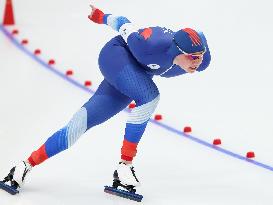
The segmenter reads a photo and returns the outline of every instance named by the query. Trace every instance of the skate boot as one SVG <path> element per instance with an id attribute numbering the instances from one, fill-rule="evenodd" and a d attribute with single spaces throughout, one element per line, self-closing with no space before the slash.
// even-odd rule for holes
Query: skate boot
<path id="1" fill-rule="evenodd" d="M 22 187 L 25 181 L 26 177 L 30 171 L 31 171 L 32 167 L 28 162 L 22 161 L 10 170 L 9 174 L 5 177 L 3 181 L 0 181 L 0 187 L 11 194 L 15 194 L 19 193 L 18 189 Z"/>
<path id="2" fill-rule="evenodd" d="M 133 164 L 127 164 L 123 162 L 120 162 L 118 166 L 117 170 L 115 170 L 113 175 L 114 179 L 114 183 L 115 181 L 127 187 L 132 187 L 132 188 L 140 186 L 140 183 L 135 174 L 135 171 L 133 166 L 131 165 Z M 130 191 L 129 189 L 128 191 Z"/>
<path id="3" fill-rule="evenodd" d="M 135 187 L 139 187 L 140 183 L 137 177 L 136 176 L 134 168 L 131 164 L 127 164 L 123 162 L 120 162 L 117 169 L 114 171 L 113 178 L 114 178 L 112 187 L 106 186 L 104 191 L 107 193 L 130 199 L 136 201 L 140 202 L 142 200 L 143 196 L 135 193 L 136 191 Z M 124 189 L 119 189 L 119 187 L 123 188 Z"/>

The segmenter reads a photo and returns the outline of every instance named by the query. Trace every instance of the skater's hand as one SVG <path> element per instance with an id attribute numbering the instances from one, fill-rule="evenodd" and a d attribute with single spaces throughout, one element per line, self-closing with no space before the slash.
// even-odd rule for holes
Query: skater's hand
<path id="1" fill-rule="evenodd" d="M 91 13 L 88 17 L 90 20 L 94 22 L 99 24 L 103 24 L 103 19 L 104 13 L 93 5 L 90 5 L 91 9 L 92 9 Z"/>
<path id="2" fill-rule="evenodd" d="M 97 8 L 93 5 L 90 5 L 91 9 L 92 9 L 91 14 L 87 17 L 90 19 L 91 19 L 96 9 Z"/>

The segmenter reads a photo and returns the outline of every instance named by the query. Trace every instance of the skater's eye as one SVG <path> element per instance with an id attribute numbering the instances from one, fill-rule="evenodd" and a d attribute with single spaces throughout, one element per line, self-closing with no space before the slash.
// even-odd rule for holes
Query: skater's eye
<path id="1" fill-rule="evenodd" d="M 188 58 L 191 60 L 195 60 L 200 59 L 203 55 L 204 54 L 199 55 L 201 54 L 197 55 L 193 54 L 188 54 Z"/>
<path id="2" fill-rule="evenodd" d="M 194 61 L 195 60 L 200 58 L 200 56 L 197 56 L 191 55 L 191 57 Z"/>
<path id="3" fill-rule="evenodd" d="M 193 60 L 199 59 L 201 57 L 199 56 L 193 55 L 189 54 L 188 56 L 187 54 L 188 59 Z"/>

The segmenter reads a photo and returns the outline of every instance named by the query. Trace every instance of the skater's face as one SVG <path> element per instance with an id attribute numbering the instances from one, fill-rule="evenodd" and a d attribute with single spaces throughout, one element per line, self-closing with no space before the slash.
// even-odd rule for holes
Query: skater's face
<path id="1" fill-rule="evenodd" d="M 187 72 L 190 73 L 194 73 L 201 64 L 203 60 L 203 57 L 204 53 L 202 53 L 198 52 L 200 53 L 188 54 L 181 54 L 175 57 L 174 61 L 174 65 L 175 64 L 179 66 Z"/>

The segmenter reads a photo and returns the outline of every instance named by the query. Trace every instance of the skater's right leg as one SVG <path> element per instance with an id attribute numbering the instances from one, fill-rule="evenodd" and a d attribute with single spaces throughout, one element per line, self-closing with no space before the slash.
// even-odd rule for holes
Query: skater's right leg
<path id="1" fill-rule="evenodd" d="M 95 94 L 91 97 L 89 101 L 83 105 L 83 106 L 73 117 L 66 126 L 61 129 L 52 135 L 38 150 L 34 151 L 28 159 L 28 161 L 32 166 L 36 166 L 49 158 L 69 148 L 79 139 L 81 135 L 85 133 L 88 129 L 104 122 L 122 110 L 131 102 L 130 98 L 122 94 L 113 87 L 105 80 L 100 84 L 100 85 Z M 111 104 L 111 106 L 108 105 Z"/>
<path id="2" fill-rule="evenodd" d="M 125 108 L 132 100 L 128 97 L 121 93 L 113 87 L 105 80 L 103 80 L 96 92 L 83 106 L 72 118 L 66 126 L 56 132 L 50 137 L 47 140 L 40 148 L 32 153 L 28 159 L 24 161 L 17 164 L 11 171 L 12 175 L 20 187 L 23 183 L 27 174 L 28 174 L 32 167 L 38 165 L 53 156 L 69 148 L 89 129 L 104 122 Z"/>

